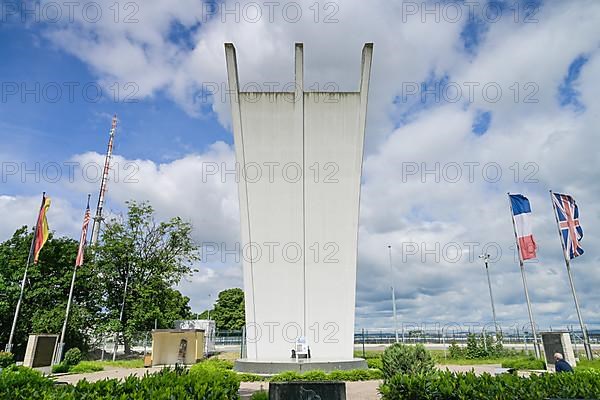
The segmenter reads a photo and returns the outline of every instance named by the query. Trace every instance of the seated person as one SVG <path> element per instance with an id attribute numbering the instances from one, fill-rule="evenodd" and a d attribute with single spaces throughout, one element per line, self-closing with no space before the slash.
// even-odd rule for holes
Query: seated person
<path id="1" fill-rule="evenodd" d="M 564 359 L 563 355 L 560 353 L 556 353 L 554 354 L 555 364 L 555 370 L 557 373 L 564 372 L 572 372 L 573 370 L 570 364 L 566 361 Z"/>

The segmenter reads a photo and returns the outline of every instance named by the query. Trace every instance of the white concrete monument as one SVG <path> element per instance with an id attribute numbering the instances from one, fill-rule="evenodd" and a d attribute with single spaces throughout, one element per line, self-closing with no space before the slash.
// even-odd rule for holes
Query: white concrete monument
<path id="1" fill-rule="evenodd" d="M 358 92 L 317 92 L 304 90 L 303 63 L 303 44 L 295 45 L 295 88 L 289 92 L 241 92 L 234 45 L 227 43 L 225 47 L 237 164 L 242 172 L 238 182 L 240 208 L 246 324 L 246 362 L 270 362 L 289 361 L 297 339 L 304 336 L 311 353 L 311 361 L 353 361 L 353 354 L 359 205 L 364 136 L 373 45 L 369 43 L 364 45 Z"/>

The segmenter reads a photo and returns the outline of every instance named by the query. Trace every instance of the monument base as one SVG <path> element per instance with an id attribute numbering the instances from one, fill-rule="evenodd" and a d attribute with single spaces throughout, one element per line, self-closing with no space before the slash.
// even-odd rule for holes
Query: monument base
<path id="1" fill-rule="evenodd" d="M 234 370 L 238 372 L 260 374 L 271 375 L 283 372 L 290 371 L 301 373 L 309 371 L 318 370 L 326 372 L 337 370 L 368 369 L 366 361 L 361 358 L 355 358 L 351 360 L 329 360 L 309 359 L 276 361 L 260 361 L 244 359 L 239 359 L 235 361 Z"/>

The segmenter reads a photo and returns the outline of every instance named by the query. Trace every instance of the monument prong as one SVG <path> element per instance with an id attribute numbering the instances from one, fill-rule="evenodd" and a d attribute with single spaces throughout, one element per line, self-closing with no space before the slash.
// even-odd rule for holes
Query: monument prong
<path id="1" fill-rule="evenodd" d="M 362 52 L 361 73 L 361 78 L 359 88 L 361 94 L 367 95 L 369 86 L 371 69 L 372 62 L 373 48 L 373 43 L 366 43 L 363 48 Z"/>
<path id="2" fill-rule="evenodd" d="M 303 43 L 295 43 L 295 85 L 296 101 L 300 100 L 299 96 L 304 93 L 304 70 Z"/>
<path id="3" fill-rule="evenodd" d="M 294 115 L 296 127 L 297 126 L 301 127 L 303 133 L 304 131 L 304 60 L 303 43 L 295 43 L 295 83 L 294 104 L 295 108 Z M 303 301 L 302 330 L 306 336 L 307 328 L 307 313 L 306 300 L 307 296 L 306 277 L 306 241 L 305 228 L 303 225 L 302 250 L 303 248 L 302 263 L 302 285 Z M 303 187 L 302 194 L 302 212 L 304 215 L 306 206 L 305 187 Z M 302 163 L 304 164 L 304 153 Z M 304 135 L 303 136 L 303 145 L 304 147 Z"/>
<path id="4" fill-rule="evenodd" d="M 225 43 L 226 62 L 228 78 L 228 87 L 230 96 L 232 123 L 235 144 L 236 163 L 243 166 L 246 165 L 245 160 L 244 143 L 240 103 L 239 78 L 237 63 L 236 50 L 233 43 Z M 251 243 L 250 234 L 249 211 L 246 180 L 239 180 L 238 187 L 238 198 L 240 206 L 241 234 L 241 239 L 242 243 Z M 248 260 L 249 268 L 243 268 L 243 278 L 245 285 L 249 285 L 253 289 L 249 290 L 245 290 L 245 315 L 246 321 L 255 321 L 254 292 L 253 263 L 252 259 Z"/>

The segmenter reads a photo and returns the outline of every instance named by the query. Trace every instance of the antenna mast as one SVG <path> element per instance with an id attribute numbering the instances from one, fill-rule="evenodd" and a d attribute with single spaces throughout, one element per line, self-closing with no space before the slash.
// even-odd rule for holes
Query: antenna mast
<path id="1" fill-rule="evenodd" d="M 96 212 L 93 220 L 93 224 L 91 240 L 91 244 L 92 246 L 96 245 L 98 240 L 101 222 L 103 221 L 103 215 L 102 217 L 105 194 L 109 177 L 109 173 L 112 156 L 114 138 L 117 126 L 117 117 L 115 113 L 112 120 L 112 124 L 109 135 L 110 135 L 108 145 L 104 166 Z"/>

